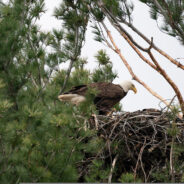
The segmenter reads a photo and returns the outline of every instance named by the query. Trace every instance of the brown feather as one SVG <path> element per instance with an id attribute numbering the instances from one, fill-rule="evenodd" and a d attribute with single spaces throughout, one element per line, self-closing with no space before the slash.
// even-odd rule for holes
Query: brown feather
<path id="1" fill-rule="evenodd" d="M 94 83 L 89 86 L 94 87 L 99 91 L 99 92 L 96 97 L 95 96 L 94 102 L 98 111 L 99 111 L 99 114 L 107 114 L 115 104 L 117 104 L 122 98 L 126 96 L 127 92 L 126 94 L 123 89 L 119 85 L 111 84 L 113 83 L 108 83 L 102 82 L 104 83 Z"/>
<path id="2" fill-rule="evenodd" d="M 102 82 L 98 82 L 100 83 L 95 83 L 89 84 L 89 87 L 92 88 L 96 88 L 97 90 L 97 94 L 94 100 L 94 104 L 95 104 L 97 109 L 99 112 L 99 114 L 107 114 L 115 104 L 116 104 L 128 93 L 124 92 L 124 91 L 121 86 L 112 83 Z M 69 91 L 63 94 L 79 94 L 77 95 L 85 96 L 86 93 L 88 89 L 88 86 L 86 85 L 79 85 L 81 86 L 76 86 L 74 87 Z"/>

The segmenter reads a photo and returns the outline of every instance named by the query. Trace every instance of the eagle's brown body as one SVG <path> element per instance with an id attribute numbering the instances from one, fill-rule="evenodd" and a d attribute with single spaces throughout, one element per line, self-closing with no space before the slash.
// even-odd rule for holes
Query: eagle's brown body
<path id="1" fill-rule="evenodd" d="M 97 93 L 94 99 L 94 104 L 95 104 L 97 109 L 99 112 L 99 114 L 107 114 L 115 104 L 116 104 L 127 94 L 120 85 L 118 85 L 111 83 L 104 82 L 100 82 L 98 83 L 94 83 L 87 85 L 82 85 L 73 87 L 71 90 L 60 96 L 63 96 L 69 94 L 77 95 L 85 97 L 88 87 L 91 88 L 95 88 L 97 91 Z"/>

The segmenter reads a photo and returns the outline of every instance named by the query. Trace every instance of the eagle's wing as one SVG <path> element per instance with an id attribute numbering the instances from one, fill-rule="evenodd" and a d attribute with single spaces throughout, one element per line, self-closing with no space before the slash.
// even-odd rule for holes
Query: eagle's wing
<path id="1" fill-rule="evenodd" d="M 110 109 L 122 99 L 126 94 L 123 90 L 119 85 L 117 85 L 110 83 L 94 83 L 92 87 L 96 87 L 98 91 L 97 95 L 94 100 L 94 102 L 97 108 L 98 111 L 99 109 L 99 114 L 105 114 L 110 111 Z"/>
<path id="2" fill-rule="evenodd" d="M 104 98 L 109 98 L 113 99 L 118 98 L 123 98 L 126 94 L 122 88 L 118 85 L 112 83 L 102 82 L 100 83 L 94 83 L 90 85 L 92 88 L 96 88 L 97 90 L 97 96 L 95 97 Z"/>
<path id="3" fill-rule="evenodd" d="M 77 86 L 72 87 L 72 89 L 71 90 L 64 93 L 65 94 L 76 94 L 80 95 L 85 96 L 85 94 L 88 88 L 87 89 L 87 85 L 81 85 Z"/>

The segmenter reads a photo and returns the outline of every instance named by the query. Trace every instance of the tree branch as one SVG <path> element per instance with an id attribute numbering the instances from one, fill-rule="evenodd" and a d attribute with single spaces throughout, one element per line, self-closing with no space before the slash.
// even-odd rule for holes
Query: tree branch
<path id="1" fill-rule="evenodd" d="M 116 18 L 114 17 L 110 11 L 103 6 L 100 7 L 104 10 L 104 12 L 108 18 L 108 19 L 111 23 L 118 31 L 129 43 L 129 45 L 131 41 L 133 43 L 130 45 L 137 53 L 143 60 L 144 61 L 148 64 L 153 68 L 156 69 L 152 63 L 147 59 L 143 56 L 137 48 L 145 52 L 147 52 L 147 49 L 143 48 L 136 42 L 133 39 L 126 31 L 118 22 Z M 144 35 L 138 30 L 130 23 L 127 22 L 123 19 L 121 19 L 123 23 L 125 23 L 127 25 L 134 31 L 150 45 L 152 44 L 152 48 L 153 48 L 161 54 L 161 55 L 165 57 L 178 67 L 184 70 L 184 65 L 183 65 L 179 62 L 174 59 L 163 51 L 157 47 L 156 48 L 155 44 L 151 43 L 151 41 Z M 160 72 L 159 70 L 158 72 Z"/>
<path id="2" fill-rule="evenodd" d="M 102 2 L 100 3 L 98 3 L 104 13 L 107 17 L 110 22 L 114 27 L 124 38 L 139 56 L 140 58 L 155 70 L 161 74 L 171 86 L 175 92 L 178 98 L 181 108 L 183 115 L 184 113 L 184 101 L 182 96 L 177 86 L 176 85 L 167 74 L 161 67 L 156 60 L 150 50 L 154 47 L 153 40 L 149 41 L 150 45 L 151 46 L 147 49 L 143 49 L 144 52 L 147 52 L 151 59 L 152 59 L 153 63 L 146 59 L 139 50 L 143 48 L 137 48 L 137 43 L 135 42 L 118 22 L 117 20 L 108 9 L 104 6 Z M 135 76 L 129 65 L 124 61 L 124 62 L 129 70 L 130 73 L 133 77 L 135 79 L 138 77 L 136 76 Z M 109 31 L 103 22 L 102 22 L 104 29 L 106 29 L 107 32 L 109 37 L 111 40 L 111 42 L 114 42 L 112 35 L 110 38 L 110 33 Z M 114 45 L 116 43 L 113 43 L 114 46 L 116 51 L 120 56 L 122 60 L 125 60 L 126 59 L 122 57 L 120 52 L 118 48 Z M 155 93 L 153 93 L 149 90 L 153 95 Z M 168 102 L 167 105 L 168 107 Z M 165 103 L 165 100 L 164 101 Z"/>
<path id="3" fill-rule="evenodd" d="M 154 43 L 152 47 L 157 51 L 163 56 L 166 58 L 178 67 L 184 70 L 184 65 L 183 65 L 179 62 L 174 59 L 162 50 L 159 48 L 158 48 Z M 134 28 L 133 24 L 127 22 L 125 19 L 121 18 L 120 21 L 129 27 L 138 35 L 149 44 L 151 44 L 150 38 L 149 40 L 144 34 L 142 34 L 135 26 Z"/>
<path id="4" fill-rule="evenodd" d="M 78 33 L 79 31 L 79 27 L 76 27 L 75 34 L 75 52 L 73 58 L 71 58 L 69 66 L 67 72 L 67 74 L 66 74 L 64 82 L 59 94 L 62 94 L 65 88 L 71 72 L 73 65 L 73 64 L 76 60 L 78 56 L 78 48 L 79 50 L 78 46 L 79 48 L 78 43 L 79 37 Z"/>
<path id="5" fill-rule="evenodd" d="M 176 94 L 178 98 L 181 108 L 183 115 L 184 113 L 184 100 L 180 92 L 180 91 L 174 82 L 167 74 L 165 71 L 159 64 L 149 49 L 148 53 L 150 57 L 157 67 L 159 69 L 160 73 L 170 85 L 172 87 Z"/>
<path id="6" fill-rule="evenodd" d="M 112 165 L 108 179 L 108 183 L 111 183 L 112 177 L 112 176 L 116 162 L 118 158 L 118 153 L 113 160 Z"/>
<path id="7" fill-rule="evenodd" d="M 107 28 L 103 22 L 102 23 L 102 24 L 104 28 L 107 33 L 108 36 L 111 41 L 111 42 L 115 49 L 115 51 L 119 56 L 125 65 L 131 75 L 134 80 L 135 80 L 147 89 L 150 93 L 161 101 L 167 106 L 170 104 L 165 100 L 162 98 L 164 97 L 162 97 L 154 91 L 145 83 L 137 77 L 134 73 L 132 69 L 125 58 L 124 57 L 120 51 L 120 49 L 119 49 L 114 41 L 112 36 L 110 32 Z"/>

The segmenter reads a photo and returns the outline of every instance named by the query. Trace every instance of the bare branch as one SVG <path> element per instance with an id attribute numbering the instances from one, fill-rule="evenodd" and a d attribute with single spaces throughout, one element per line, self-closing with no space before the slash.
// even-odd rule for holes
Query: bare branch
<path id="1" fill-rule="evenodd" d="M 103 6 L 101 6 L 101 7 L 103 11 L 104 9 L 103 14 L 104 12 L 110 22 L 112 23 L 115 28 L 118 27 L 121 31 L 122 32 L 126 32 L 126 33 L 127 37 L 133 42 L 136 47 L 143 51 L 146 51 L 146 48 L 144 48 L 136 42 L 128 32 L 127 33 L 126 31 L 118 22 L 117 20 L 107 8 Z"/>
<path id="2" fill-rule="evenodd" d="M 131 44 L 131 46 L 144 61 L 152 67 L 155 66 L 153 65 L 142 55 L 141 57 L 140 50 L 139 52 L 137 48 L 136 50 L 136 47 L 145 52 L 149 51 L 147 49 L 140 46 L 126 31 L 118 22 L 116 18 L 113 16 L 111 12 L 104 7 L 101 7 L 104 12 L 108 18 L 108 19 L 115 28 L 116 29 L 120 32 L 121 36 L 124 32 L 125 37 L 123 37 L 127 40 L 131 41 L 134 46 L 134 48 Z M 178 67 L 184 70 L 184 65 L 183 65 L 179 62 L 174 59 L 166 53 L 153 44 L 152 43 L 152 47 L 157 51 L 163 56 L 165 57 Z M 123 19 L 121 19 L 121 22 L 125 24 L 131 28 L 134 31 L 150 45 L 151 43 L 151 41 L 136 28 L 130 23 Z"/>
<path id="3" fill-rule="evenodd" d="M 118 153 L 113 160 L 112 165 L 108 179 L 108 183 L 111 183 L 112 177 L 112 176 L 116 162 L 118 158 Z"/>
<path id="4" fill-rule="evenodd" d="M 165 71 L 159 64 L 151 52 L 150 50 L 148 53 L 150 57 L 157 67 L 159 69 L 160 73 L 171 86 L 175 92 L 178 98 L 182 111 L 183 115 L 184 113 L 184 100 L 182 96 L 180 91 L 177 86 L 174 82 L 167 74 Z"/>
<path id="5" fill-rule="evenodd" d="M 132 69 L 125 58 L 124 57 L 120 51 L 120 49 L 119 49 L 114 41 L 112 36 L 110 32 L 107 28 L 103 22 L 102 24 L 103 26 L 106 31 L 108 36 L 111 41 L 111 42 L 115 49 L 115 51 L 119 56 L 127 68 L 133 79 L 135 80 L 147 89 L 150 93 L 161 101 L 167 106 L 170 104 L 162 97 L 154 91 L 146 84 L 135 75 Z"/>
<path id="6" fill-rule="evenodd" d="M 166 58 L 178 67 L 184 70 L 184 65 L 181 64 L 181 63 L 174 59 L 162 50 L 159 48 L 154 44 L 153 43 L 153 48 L 157 51 L 163 56 Z M 122 17 L 120 21 L 129 27 L 144 40 L 150 45 L 151 43 L 150 39 L 149 39 L 143 34 L 135 27 L 134 28 L 133 24 L 127 22 L 125 19 L 124 20 Z"/>

